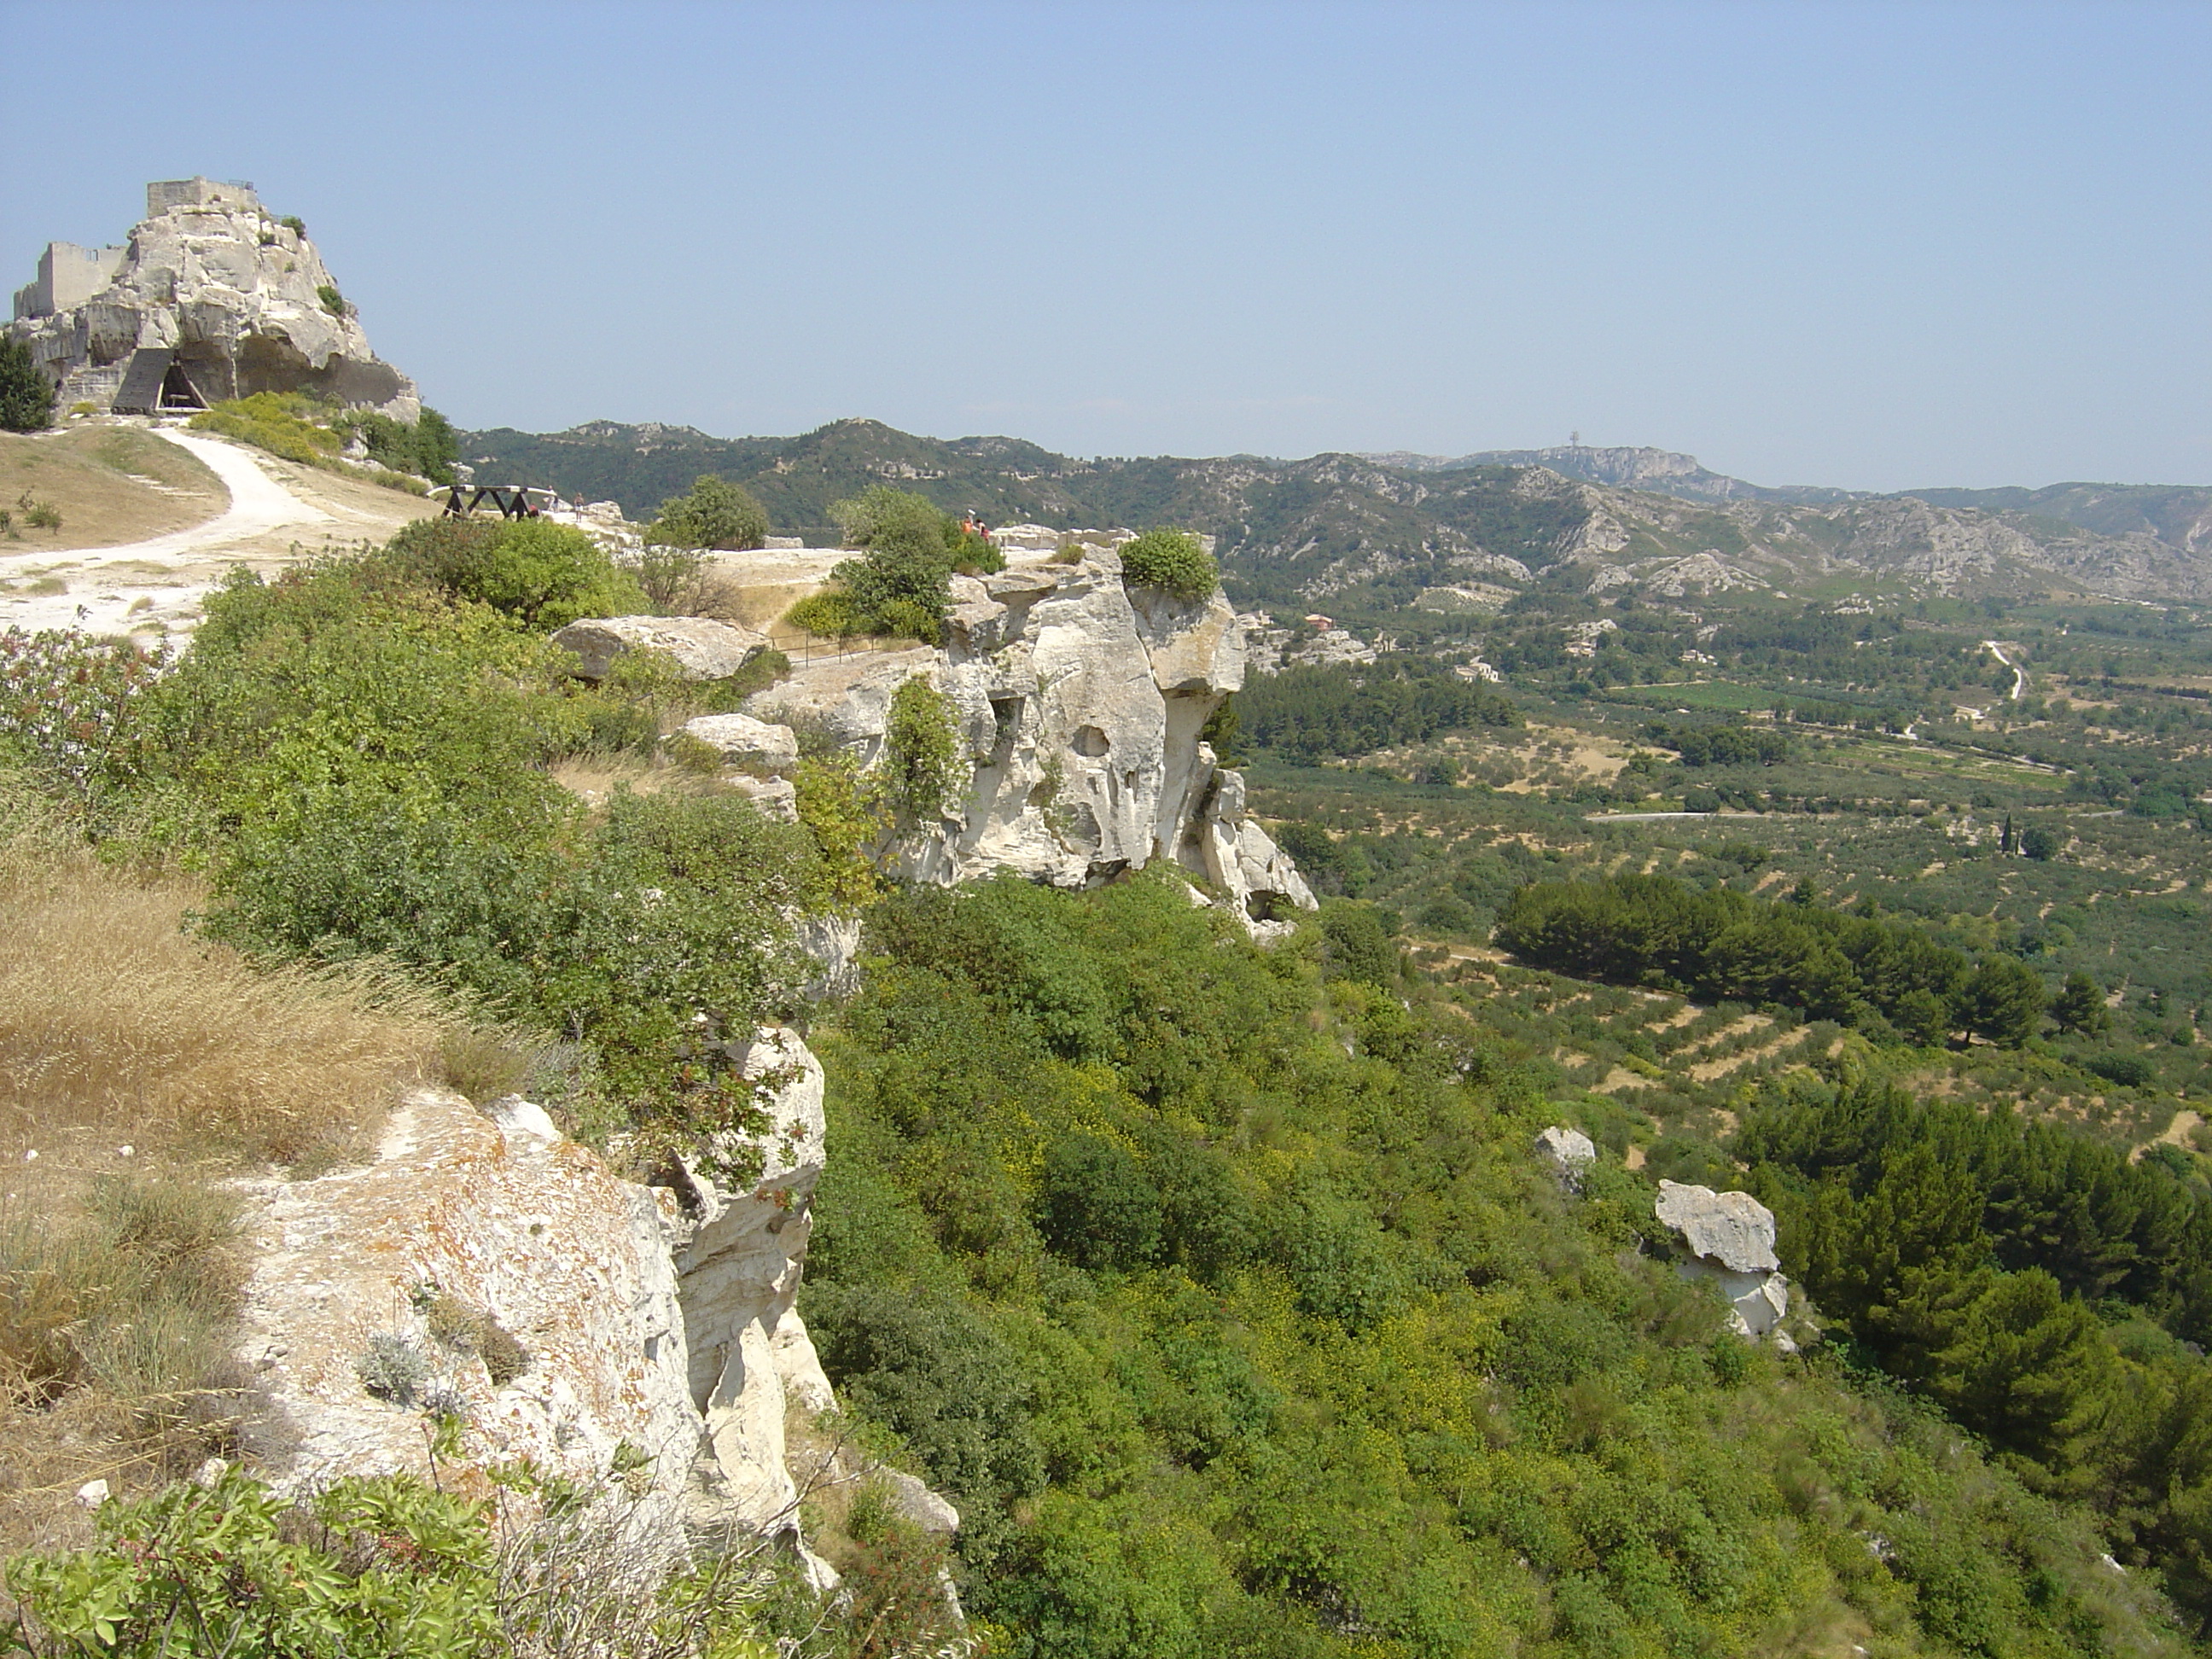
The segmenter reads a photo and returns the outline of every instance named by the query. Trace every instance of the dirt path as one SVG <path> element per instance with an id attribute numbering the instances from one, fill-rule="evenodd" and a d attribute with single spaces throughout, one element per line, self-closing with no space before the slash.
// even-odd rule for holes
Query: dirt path
<path id="1" fill-rule="evenodd" d="M 2131 1162 L 2138 1161 L 2154 1146 L 2166 1145 L 2186 1149 L 2191 1146 L 2192 1133 L 2206 1121 L 2195 1109 L 2184 1109 L 2177 1111 L 2168 1127 L 2160 1135 L 2132 1149 L 2129 1157 Z"/>
<path id="2" fill-rule="evenodd" d="M 37 581 L 0 596 L 0 624 L 34 631 L 76 627 L 94 634 L 187 633 L 197 624 L 204 597 L 238 564 L 267 572 L 322 550 L 327 542 L 383 541 L 406 522 L 434 514 L 439 503 L 368 483 L 290 464 L 225 441 L 150 426 L 149 434 L 189 453 L 214 472 L 228 495 L 228 507 L 204 523 L 162 535 L 105 547 L 73 549 L 40 560 Z"/>

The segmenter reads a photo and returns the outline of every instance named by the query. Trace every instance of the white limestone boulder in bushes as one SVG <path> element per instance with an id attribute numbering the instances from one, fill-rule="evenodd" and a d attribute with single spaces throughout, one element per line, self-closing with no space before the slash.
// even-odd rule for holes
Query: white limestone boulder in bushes
<path id="1" fill-rule="evenodd" d="M 1571 1190 L 1580 1190 L 1584 1175 L 1597 1161 L 1597 1150 L 1589 1136 L 1580 1130 L 1557 1126 L 1546 1128 L 1537 1138 L 1538 1152 Z"/>
<path id="2" fill-rule="evenodd" d="M 1707 1188 L 1662 1180 L 1655 1217 L 1675 1236 L 1678 1270 L 1686 1277 L 1717 1282 L 1731 1307 L 1731 1323 L 1740 1334 L 1756 1340 L 1774 1332 L 1778 1346 L 1796 1346 L 1778 1329 L 1789 1310 L 1788 1285 L 1775 1250 L 1776 1231 L 1773 1214 L 1747 1193 L 1719 1193 Z"/>
<path id="3" fill-rule="evenodd" d="M 687 679 L 702 682 L 733 676 L 769 645 L 766 636 L 754 630 L 706 617 L 628 617 L 583 619 L 568 624 L 552 635 L 552 642 L 575 655 L 574 674 L 589 681 L 605 678 L 623 653 L 641 649 L 659 650 L 675 659 Z"/>
<path id="4" fill-rule="evenodd" d="M 787 773 L 796 763 L 799 755 L 795 735 L 789 726 L 765 722 L 741 713 L 699 716 L 686 722 L 683 729 L 687 735 L 717 750 L 726 764 L 778 774 Z"/>

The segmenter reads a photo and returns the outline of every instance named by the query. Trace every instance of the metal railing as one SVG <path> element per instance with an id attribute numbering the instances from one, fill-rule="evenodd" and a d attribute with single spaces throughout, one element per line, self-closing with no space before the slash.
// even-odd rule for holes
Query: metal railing
<path id="1" fill-rule="evenodd" d="M 909 638 L 865 635 L 825 638 L 779 625 L 766 630 L 771 647 L 782 653 L 795 665 L 919 648 L 921 642 Z"/>

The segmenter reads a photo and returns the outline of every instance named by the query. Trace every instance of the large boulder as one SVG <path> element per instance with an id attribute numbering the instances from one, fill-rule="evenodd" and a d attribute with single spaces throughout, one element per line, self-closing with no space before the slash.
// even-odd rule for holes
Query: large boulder
<path id="1" fill-rule="evenodd" d="M 550 640 L 575 656 L 574 674 L 587 680 L 603 680 L 612 670 L 616 660 L 625 653 L 643 649 L 660 651 L 676 659 L 686 679 L 696 681 L 720 679 L 736 674 L 769 645 L 766 635 L 711 618 L 628 616 L 579 620 L 556 630 Z"/>
<path id="2" fill-rule="evenodd" d="M 796 736 L 788 726 L 764 722 L 741 713 L 700 716 L 685 722 L 684 733 L 714 749 L 726 764 L 763 773 L 784 775 L 797 764 L 799 755 Z"/>
<path id="3" fill-rule="evenodd" d="M 597 1154 L 562 1137 L 539 1109 L 511 1102 L 495 1121 L 453 1093 L 422 1090 L 394 1111 L 374 1161 L 308 1181 L 258 1183 L 246 1235 L 252 1253 L 239 1349 L 261 1402 L 244 1427 L 245 1449 L 279 1486 L 304 1491 L 344 1474 L 406 1470 L 429 1476 L 424 1408 L 445 1408 L 465 1418 L 469 1465 L 530 1457 L 549 1472 L 591 1486 L 607 1481 L 624 1446 L 651 1459 L 627 1524 L 642 1552 L 671 1559 L 684 1547 L 684 1517 L 704 1426 L 688 1391 L 684 1319 L 666 1235 L 678 1218 L 675 1195 L 620 1179 Z M 463 1328 L 471 1316 L 484 1321 L 473 1341 Z"/>
<path id="4" fill-rule="evenodd" d="M 1550 1165 L 1564 1186 L 1573 1191 L 1580 1191 L 1584 1175 L 1597 1161 L 1597 1149 L 1589 1136 L 1580 1130 L 1554 1125 L 1540 1133 L 1536 1143 L 1538 1153 Z"/>
<path id="5" fill-rule="evenodd" d="M 1719 1285 L 1731 1308 L 1731 1323 L 1739 1334 L 1755 1340 L 1775 1331 L 1778 1341 L 1788 1343 L 1778 1330 L 1789 1309 L 1788 1285 L 1775 1250 L 1776 1231 L 1773 1214 L 1747 1193 L 1718 1193 L 1708 1188 L 1662 1180 L 1654 1214 L 1675 1237 L 1679 1271 L 1686 1277 L 1711 1280 Z"/>

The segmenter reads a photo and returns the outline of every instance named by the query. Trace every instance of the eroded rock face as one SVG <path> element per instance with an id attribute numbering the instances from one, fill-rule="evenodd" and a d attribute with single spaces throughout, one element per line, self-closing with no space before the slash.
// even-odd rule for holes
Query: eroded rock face
<path id="1" fill-rule="evenodd" d="M 240 1351 L 264 1407 L 248 1424 L 246 1448 L 280 1486 L 301 1488 L 345 1474 L 428 1469 L 422 1405 L 434 1388 L 466 1417 L 468 1462 L 532 1457 L 549 1471 L 585 1482 L 606 1481 L 623 1443 L 650 1456 L 649 1488 L 631 1513 L 641 1541 L 661 1554 L 681 1547 L 683 1504 L 704 1429 L 687 1391 L 684 1322 L 665 1236 L 676 1216 L 674 1196 L 619 1179 L 594 1152 L 561 1138 L 538 1108 L 510 1107 L 503 1127 L 454 1094 L 422 1090 L 394 1111 L 374 1162 L 310 1181 L 257 1184 L 247 1236 L 253 1251 Z M 497 1385 L 483 1355 L 442 1343 L 432 1331 L 430 1297 L 440 1294 L 497 1322 L 527 1357 L 519 1376 Z M 422 1372 L 413 1401 L 372 1394 L 359 1367 L 374 1352 L 413 1353 Z"/>
<path id="2" fill-rule="evenodd" d="M 268 215 L 249 191 L 216 190 L 209 200 L 149 201 L 149 216 L 133 229 L 120 258 L 99 270 L 108 280 L 88 294 L 50 295 L 72 302 L 38 315 L 19 315 L 9 328 L 58 385 L 60 408 L 87 400 L 104 412 L 113 406 L 135 356 L 141 350 L 164 352 L 202 399 L 210 402 L 267 392 L 309 392 L 410 421 L 421 411 L 413 382 L 375 356 L 351 307 L 326 298 L 338 289 L 311 240 Z"/>
<path id="3" fill-rule="evenodd" d="M 834 1409 L 834 1396 L 796 1307 L 813 1188 L 823 1165 L 823 1071 L 799 1036 L 781 1028 L 762 1030 L 743 1057 L 769 1121 L 760 1135 L 713 1143 L 649 1187 L 620 1178 L 597 1153 L 565 1139 L 540 1107 L 513 1097 L 480 1113 L 456 1094 L 421 1090 L 393 1114 L 374 1162 L 307 1182 L 256 1183 L 240 1352 L 261 1401 L 246 1431 L 246 1450 L 278 1486 L 298 1490 L 347 1474 L 406 1470 L 428 1475 L 425 1410 L 457 1411 L 467 1423 L 460 1466 L 441 1470 L 447 1485 L 482 1485 L 481 1467 L 523 1457 L 586 1486 L 607 1484 L 643 1452 L 642 1495 L 618 1505 L 623 1524 L 649 1555 L 672 1562 L 694 1534 L 735 1528 L 786 1539 L 823 1576 L 798 1534 L 795 1486 L 786 1460 L 787 1414 Z M 455 1310 L 507 1334 L 514 1345 L 451 1339 Z"/>
<path id="4" fill-rule="evenodd" d="M 810 1226 L 811 1200 L 823 1164 L 823 1073 L 798 1034 L 780 1028 L 763 1032 L 745 1054 L 744 1075 L 764 1084 L 769 1125 L 760 1137 L 732 1140 L 684 1164 L 669 1237 L 684 1328 L 687 1395 L 704 1426 L 697 1489 L 708 1509 L 727 1509 L 757 1526 L 794 1510 L 798 1492 L 784 1461 L 786 1409 L 793 1399 L 812 1411 L 828 1407 L 832 1392 L 795 1305 Z"/>
<path id="5" fill-rule="evenodd" d="M 955 578 L 944 647 L 813 666 L 748 702 L 755 717 L 820 729 L 869 766 L 880 759 L 891 697 L 902 681 L 921 676 L 949 701 L 969 771 L 968 788 L 951 813 L 901 836 L 884 855 L 907 878 L 956 884 L 1005 872 L 1068 888 L 1093 885 L 1164 858 L 1206 879 L 1255 934 L 1284 932 L 1283 915 L 1316 902 L 1290 860 L 1247 813 L 1241 775 L 1222 767 L 1200 735 L 1209 718 L 1243 681 L 1245 629 L 1221 597 L 1188 602 L 1153 590 L 1125 590 L 1117 552 L 1088 545 L 980 578 Z"/>
<path id="6" fill-rule="evenodd" d="M 1775 1222 L 1772 1213 L 1749 1194 L 1740 1192 L 1717 1193 L 1710 1188 L 1662 1180 L 1655 1210 L 1656 1218 L 1676 1235 L 1679 1270 L 1686 1276 L 1718 1281 L 1730 1304 L 1732 1322 L 1740 1334 L 1757 1340 L 1776 1331 L 1789 1310 L 1788 1286 L 1775 1251 Z"/>

